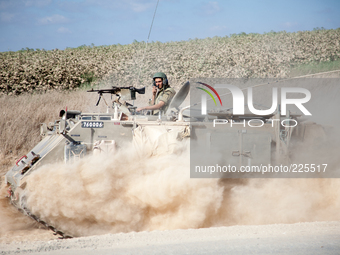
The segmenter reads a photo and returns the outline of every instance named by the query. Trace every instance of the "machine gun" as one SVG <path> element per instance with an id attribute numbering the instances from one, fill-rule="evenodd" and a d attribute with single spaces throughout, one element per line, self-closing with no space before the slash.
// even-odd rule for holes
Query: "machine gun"
<path id="1" fill-rule="evenodd" d="M 136 98 L 136 92 L 139 94 L 145 94 L 145 87 L 139 89 L 132 86 L 128 87 L 120 87 L 112 86 L 112 88 L 110 89 L 101 89 L 95 90 L 92 88 L 93 89 L 86 91 L 89 92 L 96 92 L 99 94 L 99 98 L 96 104 L 97 107 L 99 103 L 101 98 L 104 93 L 110 94 L 114 94 L 120 98 L 121 98 L 124 100 L 135 100 Z"/>

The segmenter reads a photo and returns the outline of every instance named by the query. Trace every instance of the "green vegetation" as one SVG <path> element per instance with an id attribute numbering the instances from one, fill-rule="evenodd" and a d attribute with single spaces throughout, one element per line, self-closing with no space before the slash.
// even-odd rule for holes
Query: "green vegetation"
<path id="1" fill-rule="evenodd" d="M 91 73 L 85 73 L 81 75 L 81 79 L 82 78 L 84 82 L 82 83 L 82 87 L 86 87 L 85 88 L 92 86 L 90 85 L 97 80 L 97 78 L 93 72 L 89 72 Z"/>
<path id="2" fill-rule="evenodd" d="M 102 84 L 106 86 L 117 85 L 148 85 L 153 73 L 160 71 L 167 73 L 171 83 L 176 86 L 194 77 L 255 78 L 282 78 L 294 75 L 335 69 L 339 67 L 340 49 L 340 28 L 333 30 L 327 30 L 323 28 L 316 28 L 312 31 L 307 31 L 292 33 L 271 31 L 263 34 L 250 33 L 252 34 L 241 33 L 223 37 L 217 37 L 165 43 L 155 42 L 149 43 L 144 59 L 145 42 L 135 41 L 128 45 L 97 46 L 93 44 L 89 46 L 83 45 L 76 48 L 68 48 L 64 50 L 55 49 L 50 51 L 26 48 L 16 52 L 0 52 L 0 94 L 16 95 L 26 92 L 42 92 L 50 90 L 70 90 Z M 137 78 L 140 71 L 139 81 Z"/>
<path id="3" fill-rule="evenodd" d="M 301 64 L 296 66 L 292 66 L 291 70 L 290 71 L 291 76 L 305 75 L 318 73 L 323 72 L 336 70 L 340 70 L 340 58 L 336 60 L 323 62 L 313 62 L 305 64 Z"/>

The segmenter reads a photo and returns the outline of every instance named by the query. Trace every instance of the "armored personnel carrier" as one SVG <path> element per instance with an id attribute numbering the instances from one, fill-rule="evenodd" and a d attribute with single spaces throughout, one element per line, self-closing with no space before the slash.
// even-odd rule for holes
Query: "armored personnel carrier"
<path id="1" fill-rule="evenodd" d="M 312 124 L 304 124 L 294 127 L 290 125 L 282 126 L 279 112 L 260 117 L 253 114 L 236 115 L 232 113 L 230 109 L 211 112 L 202 117 L 199 109 L 195 109 L 194 104 L 180 108 L 189 92 L 190 83 L 186 82 L 179 90 L 170 105 L 168 112 L 155 116 L 147 113 L 138 114 L 135 107 L 126 101 L 136 99 L 136 94 L 145 94 L 145 89 L 139 89 L 132 87 L 115 87 L 108 89 L 90 90 L 89 93 L 98 93 L 99 97 L 97 106 L 104 94 L 113 94 L 114 98 L 106 113 L 86 113 L 75 110 L 61 110 L 59 117 L 52 125 L 41 124 L 41 131 L 42 140 L 25 155 L 21 157 L 7 173 L 5 177 L 9 199 L 12 204 L 26 215 L 34 219 L 65 239 L 73 236 L 64 229 L 57 229 L 49 224 L 48 219 L 41 219 L 31 213 L 26 205 L 25 190 L 27 177 L 41 166 L 49 163 L 62 161 L 66 164 L 79 160 L 91 154 L 102 153 L 113 153 L 120 148 L 127 142 L 144 143 L 146 139 L 153 140 L 156 133 L 162 137 L 166 136 L 168 141 L 184 142 L 190 138 L 192 146 L 199 148 L 198 153 L 205 153 L 210 150 L 215 155 L 219 154 L 217 159 L 219 164 L 230 164 L 236 167 L 247 165 L 273 164 L 288 159 L 291 154 L 289 150 L 292 139 L 301 142 L 312 129 L 323 130 L 319 126 Z M 209 173 L 202 171 L 199 174 L 194 167 L 191 171 L 193 177 L 208 177 Z M 295 120 L 301 115 L 295 114 L 287 114 L 284 121 Z M 230 176 L 223 172 L 214 177 L 240 178 L 245 176 Z M 248 120 L 252 119 L 252 125 L 239 125 Z M 262 125 L 260 129 L 253 129 L 256 122 Z M 227 123 L 239 123 L 231 127 L 223 124 Z M 217 152 L 212 149 L 217 144 Z M 273 122 L 274 117 L 280 121 Z"/>

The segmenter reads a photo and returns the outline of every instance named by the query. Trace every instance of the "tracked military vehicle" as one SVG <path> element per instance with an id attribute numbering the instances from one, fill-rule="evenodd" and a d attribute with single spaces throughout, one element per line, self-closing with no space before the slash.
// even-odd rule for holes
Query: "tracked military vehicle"
<path id="1" fill-rule="evenodd" d="M 319 126 L 312 124 L 301 125 L 297 128 L 279 125 L 273 122 L 273 118 L 281 119 L 279 112 L 259 117 L 252 114 L 239 115 L 233 114 L 229 109 L 209 112 L 206 116 L 202 116 L 199 109 L 194 109 L 198 104 L 185 105 L 181 107 L 183 102 L 189 93 L 190 83 L 186 82 L 181 88 L 171 102 L 168 112 L 154 116 L 149 113 L 138 114 L 135 107 L 127 101 L 136 99 L 136 94 L 144 94 L 145 89 L 137 89 L 133 87 L 115 87 L 108 89 L 90 90 L 89 93 L 98 93 L 99 97 L 97 106 L 104 94 L 111 94 L 115 97 L 106 113 L 85 113 L 75 110 L 61 110 L 59 118 L 51 125 L 41 124 L 41 130 L 42 140 L 33 149 L 16 161 L 14 167 L 5 175 L 5 182 L 8 186 L 8 195 L 10 202 L 22 212 L 45 226 L 64 238 L 72 237 L 72 234 L 63 229 L 57 229 L 49 224 L 48 219 L 40 219 L 28 210 L 24 193 L 27 177 L 41 166 L 49 163 L 62 161 L 66 164 L 79 160 L 89 155 L 97 153 L 113 153 L 127 142 L 144 143 L 143 137 L 152 138 L 156 133 L 168 136 L 179 142 L 184 142 L 190 138 L 192 143 L 208 152 L 214 144 L 227 144 L 221 150 L 223 155 L 217 159 L 220 164 L 231 164 L 236 166 L 247 165 L 274 164 L 290 157 L 290 140 L 302 141 L 308 132 L 313 129 L 323 130 Z M 256 118 L 255 121 L 261 121 L 263 128 L 255 129 L 250 126 L 236 125 L 229 127 L 216 123 L 227 122 L 239 123 L 250 118 Z M 286 114 L 285 119 L 296 119 L 301 115 L 295 114 Z M 218 126 L 214 132 L 210 132 L 213 125 Z M 223 133 L 222 137 L 215 134 Z"/>

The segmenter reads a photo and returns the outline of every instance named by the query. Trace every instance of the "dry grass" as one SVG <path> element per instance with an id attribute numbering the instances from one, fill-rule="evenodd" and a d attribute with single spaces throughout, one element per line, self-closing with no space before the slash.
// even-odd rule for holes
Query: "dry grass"
<path id="1" fill-rule="evenodd" d="M 52 122 L 59 117 L 59 111 L 67 106 L 70 109 L 86 110 L 88 103 L 88 101 L 86 93 L 80 91 L 71 93 L 52 91 L 51 92 L 42 94 L 36 94 L 32 95 L 28 94 L 17 96 L 0 96 L 0 103 L 1 107 L 0 118 L 0 176 L 12 166 L 17 158 L 25 154 L 37 144 L 40 140 L 40 123 L 47 123 Z"/>

